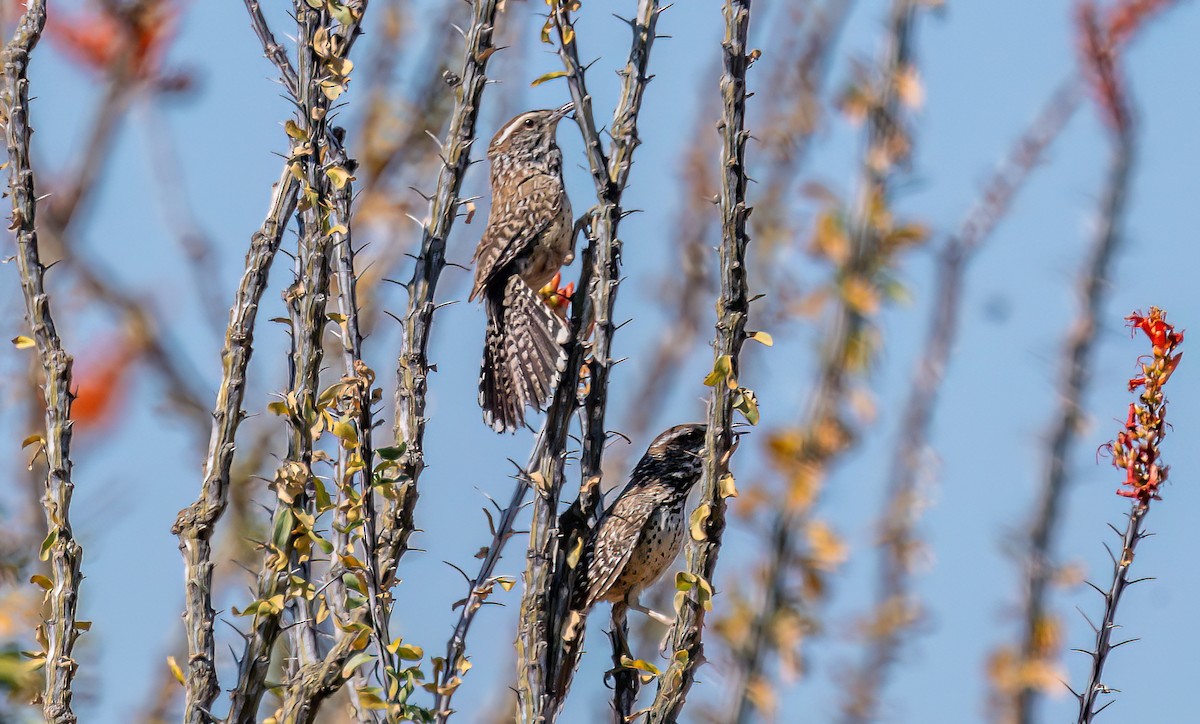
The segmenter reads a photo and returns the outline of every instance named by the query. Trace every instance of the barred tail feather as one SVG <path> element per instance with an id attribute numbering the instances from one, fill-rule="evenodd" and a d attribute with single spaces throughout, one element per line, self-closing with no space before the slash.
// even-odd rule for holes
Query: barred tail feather
<path id="1" fill-rule="evenodd" d="M 505 342 L 505 317 L 503 300 L 493 295 L 488 295 L 485 305 L 487 317 L 483 360 L 481 366 L 479 388 L 479 403 L 482 409 L 485 423 L 499 433 L 518 430 L 524 423 L 523 402 L 516 383 L 510 375 L 511 368 L 507 360 L 507 346 Z"/>
<path id="2" fill-rule="evenodd" d="M 505 288 L 505 329 L 506 359 L 511 368 L 511 377 L 518 382 L 524 404 L 544 410 L 566 366 L 566 351 L 563 346 L 569 336 L 566 324 L 525 281 L 515 275 L 509 278 Z"/>

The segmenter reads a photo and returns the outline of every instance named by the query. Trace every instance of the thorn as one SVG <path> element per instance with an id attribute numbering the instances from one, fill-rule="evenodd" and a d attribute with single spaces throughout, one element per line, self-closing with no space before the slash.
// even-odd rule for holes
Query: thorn
<path id="1" fill-rule="evenodd" d="M 1092 629 L 1094 633 L 1098 633 L 1099 629 L 1095 625 L 1082 609 L 1078 606 L 1075 606 L 1077 612 L 1082 616 Z"/>
<path id="2" fill-rule="evenodd" d="M 474 587 L 474 582 L 461 568 L 454 564 L 448 561 L 444 561 L 442 562 L 449 566 L 458 572 L 462 576 L 469 586 Z"/>
<path id="3" fill-rule="evenodd" d="M 607 438 L 611 438 L 618 437 L 624 440 L 629 444 L 633 444 L 630 438 L 622 432 L 614 430 L 606 431 Z"/>

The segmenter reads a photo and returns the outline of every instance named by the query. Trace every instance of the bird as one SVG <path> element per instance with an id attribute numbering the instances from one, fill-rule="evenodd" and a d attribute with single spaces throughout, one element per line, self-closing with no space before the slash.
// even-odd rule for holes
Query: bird
<path id="1" fill-rule="evenodd" d="M 687 527 L 684 512 L 689 493 L 702 477 L 707 426 L 699 423 L 689 423 L 672 427 L 658 435 L 635 467 L 628 483 L 597 523 L 583 552 L 584 575 L 582 611 L 586 612 L 602 601 L 625 605 L 667 625 L 672 623 L 671 619 L 640 604 L 637 597 L 664 573 L 681 549 Z"/>
<path id="2" fill-rule="evenodd" d="M 487 226 L 472 258 L 476 268 L 470 300 L 482 299 L 487 317 L 484 350 L 479 383 L 479 400 L 485 423 L 500 433 L 514 431 L 524 424 L 525 406 L 543 409 L 566 365 L 565 344 L 569 336 L 566 323 L 537 293 L 541 288 L 574 259 L 574 226 L 571 209 L 562 174 L 563 155 L 556 141 L 557 125 L 575 106 L 570 102 L 556 109 L 534 110 L 519 114 L 499 129 L 487 147 L 491 179 L 491 205 Z"/>

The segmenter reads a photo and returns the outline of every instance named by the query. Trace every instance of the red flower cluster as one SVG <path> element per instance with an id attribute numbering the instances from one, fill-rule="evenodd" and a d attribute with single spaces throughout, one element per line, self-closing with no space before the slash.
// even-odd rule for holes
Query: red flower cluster
<path id="1" fill-rule="evenodd" d="M 562 318 L 566 318 L 567 310 L 575 292 L 575 282 L 570 282 L 564 287 L 559 287 L 562 275 L 561 271 L 556 273 L 551 281 L 539 291 L 539 295 L 543 298 L 547 305 Z"/>
<path id="2" fill-rule="evenodd" d="M 82 66 L 106 72 L 121 62 L 128 62 L 128 74 L 135 80 L 150 80 L 160 76 L 167 48 L 175 36 L 180 9 L 179 3 L 167 0 L 156 1 L 135 3 L 120 8 L 93 1 L 89 8 L 74 15 L 51 15 L 48 21 L 47 34 L 65 53 Z"/>
<path id="3" fill-rule="evenodd" d="M 1125 471 L 1125 479 L 1116 494 L 1126 497 L 1137 498 L 1144 506 L 1152 499 L 1159 499 L 1159 488 L 1167 478 L 1168 468 L 1161 464 L 1159 446 L 1166 430 L 1166 400 L 1163 394 L 1163 387 L 1177 367 L 1183 353 L 1175 352 L 1185 336 L 1167 322 L 1162 310 L 1152 307 L 1146 315 L 1135 313 L 1126 318 L 1131 329 L 1140 329 L 1152 342 L 1152 355 L 1139 361 L 1143 374 L 1128 381 L 1130 391 L 1143 389 L 1137 402 L 1130 404 L 1124 430 L 1104 448 L 1111 455 L 1114 466 Z"/>

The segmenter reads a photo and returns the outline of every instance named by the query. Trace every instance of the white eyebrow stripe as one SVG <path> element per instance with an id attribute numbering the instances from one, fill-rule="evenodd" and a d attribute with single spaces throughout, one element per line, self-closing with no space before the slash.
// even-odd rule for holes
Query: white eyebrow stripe
<path id="1" fill-rule="evenodd" d="M 512 133 L 520 127 L 522 121 L 527 118 L 536 115 L 536 112 L 527 112 L 515 118 L 499 131 L 492 142 L 492 146 L 496 146 L 500 145 L 511 136 Z"/>

